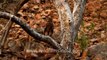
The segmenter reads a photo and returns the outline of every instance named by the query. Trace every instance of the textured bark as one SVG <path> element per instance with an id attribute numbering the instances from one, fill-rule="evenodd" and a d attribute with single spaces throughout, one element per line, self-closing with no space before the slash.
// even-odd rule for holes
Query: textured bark
<path id="1" fill-rule="evenodd" d="M 73 26 L 73 20 L 70 8 L 67 2 L 60 0 L 56 0 L 55 2 L 55 6 L 58 11 L 60 23 L 61 23 L 61 28 L 62 36 L 62 40 L 60 44 L 66 49 L 70 49 L 68 48 L 72 46 L 69 46 L 70 43 L 72 43 L 71 38 L 71 26 Z M 71 50 L 72 49 L 68 50 L 71 51 Z"/>
<path id="2" fill-rule="evenodd" d="M 55 0 L 55 6 L 57 10 L 59 15 L 59 19 L 61 24 L 61 34 L 62 38 L 61 41 L 62 39 L 61 43 L 60 43 L 63 48 L 68 50 L 68 51 L 72 52 L 73 46 L 73 41 L 71 36 L 73 35 L 74 26 L 73 22 L 74 23 L 72 14 L 71 13 L 70 7 L 69 7 L 68 3 L 64 0 Z M 73 60 L 73 57 L 71 53 L 65 54 L 66 55 L 65 59 L 66 57 L 66 60 Z M 71 29 L 71 27 L 72 27 L 72 28 Z"/>
<path id="3" fill-rule="evenodd" d="M 76 36 L 78 32 L 78 30 L 80 26 L 80 24 L 82 20 L 82 16 L 84 11 L 84 7 L 86 2 L 86 0 L 73 0 L 74 4 L 73 14 L 72 14 L 69 6 L 67 2 L 67 0 L 55 0 L 55 6 L 58 12 L 59 16 L 59 18 L 61 26 L 61 31 L 62 39 L 61 43 L 60 43 L 62 47 L 63 47 L 69 51 L 72 52 L 73 46 L 74 41 Z M 66 56 L 66 60 L 73 60 L 72 57 L 73 59 L 72 54 L 67 54 Z"/>

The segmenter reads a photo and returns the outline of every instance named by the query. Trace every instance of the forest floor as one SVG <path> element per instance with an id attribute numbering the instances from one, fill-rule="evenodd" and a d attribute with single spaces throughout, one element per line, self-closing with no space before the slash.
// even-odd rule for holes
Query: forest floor
<path id="1" fill-rule="evenodd" d="M 80 60 L 82 56 L 81 53 L 87 49 L 91 49 L 90 47 L 94 46 L 98 44 L 107 42 L 107 1 L 105 0 L 88 0 L 84 13 L 83 21 L 79 30 L 78 36 L 75 42 L 73 53 L 74 53 L 75 59 L 76 59 Z M 37 50 L 47 51 L 51 49 L 51 46 L 43 42 L 39 42 L 34 39 L 30 36 L 18 25 L 15 24 L 15 22 L 12 26 L 6 42 L 6 46 L 4 46 L 4 48 L 6 51 L 10 51 L 7 53 L 3 53 L 3 55 L 0 55 L 0 60 L 24 60 L 22 59 L 29 60 L 48 60 L 46 59 L 53 60 L 58 60 L 57 58 L 53 58 L 51 57 L 56 55 L 54 54 L 40 54 L 30 53 L 26 53 L 26 50 L 39 51 Z M 32 27 L 36 31 L 42 34 L 44 34 L 44 30 L 46 26 L 47 22 L 47 16 L 51 16 L 53 20 L 54 27 L 54 31 L 51 37 L 57 41 L 59 44 L 60 42 L 60 37 L 58 37 L 60 34 L 60 24 L 58 20 L 58 16 L 57 11 L 52 3 L 47 2 L 45 3 L 36 3 L 36 0 L 31 0 L 22 7 L 20 11 L 19 11 L 17 16 L 21 18 L 24 22 L 28 23 L 30 27 Z M 0 21 L 0 35 L 2 35 L 3 28 L 6 24 L 6 21 Z M 100 59 L 99 57 L 95 58 L 92 56 L 91 55 L 90 60 L 96 60 Z M 72 2 L 69 0 L 68 0 L 70 4 L 71 8 L 72 6 Z M 87 57 L 88 55 L 84 56 Z M 72 11 L 72 8 L 71 9 Z"/>

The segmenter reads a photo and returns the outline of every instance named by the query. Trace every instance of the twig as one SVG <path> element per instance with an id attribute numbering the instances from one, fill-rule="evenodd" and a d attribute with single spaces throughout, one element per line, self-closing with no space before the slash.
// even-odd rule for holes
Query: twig
<path id="1" fill-rule="evenodd" d="M 72 52 L 63 50 L 58 50 L 54 49 L 42 50 L 31 50 L 27 49 L 26 52 L 29 53 L 34 53 L 39 54 L 37 53 L 44 54 L 54 54 L 58 53 L 63 54 L 68 54 L 66 53 L 71 54 L 72 54 Z"/>
<path id="2" fill-rule="evenodd" d="M 3 30 L 3 33 L 1 39 L 0 37 L 1 45 L 2 46 L 5 44 L 7 36 L 7 32 L 9 32 L 8 28 L 9 30 L 8 24 L 10 23 L 11 19 L 12 18 L 10 18 Z M 7 30 L 7 31 L 6 32 L 6 30 Z"/>

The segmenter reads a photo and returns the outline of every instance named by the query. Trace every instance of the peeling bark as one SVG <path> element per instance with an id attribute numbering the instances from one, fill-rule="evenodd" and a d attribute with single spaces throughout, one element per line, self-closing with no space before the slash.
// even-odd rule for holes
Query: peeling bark
<path id="1" fill-rule="evenodd" d="M 71 27 L 73 24 L 72 25 L 73 21 L 73 20 L 70 8 L 67 2 L 61 0 L 60 2 L 60 0 L 56 0 L 55 2 L 55 6 L 58 11 L 60 23 L 61 23 L 61 28 L 62 36 L 62 40 L 60 44 L 66 49 L 70 48 L 69 47 L 68 48 L 69 43 L 73 42 L 71 40 Z M 70 49 L 70 50 L 71 50 L 72 49 Z"/>
<path id="2" fill-rule="evenodd" d="M 80 26 L 81 20 L 82 22 L 82 17 L 84 10 L 85 6 L 84 8 L 86 1 L 87 0 L 73 0 L 74 4 L 73 14 L 72 14 L 69 6 L 66 0 L 56 0 L 54 1 L 55 5 L 55 6 L 58 12 L 59 16 L 59 18 L 61 26 L 61 31 L 62 39 L 61 43 L 60 43 L 62 47 L 63 47 L 69 51 L 71 51 L 72 53 L 73 45 L 74 41 L 76 36 L 78 32 L 78 30 Z M 68 54 L 67 56 L 66 54 L 67 60 L 72 60 L 71 55 L 72 57 L 72 54 Z"/>
<path id="3" fill-rule="evenodd" d="M 61 31 L 62 39 L 60 40 L 62 40 L 60 44 L 63 48 L 64 46 L 64 49 L 66 49 L 71 52 L 72 52 L 73 46 L 73 41 L 71 36 L 73 35 L 74 28 L 74 24 L 72 23 L 74 23 L 72 14 L 71 13 L 70 7 L 69 7 L 68 3 L 64 0 L 55 0 L 55 6 L 57 10 L 59 15 L 59 19 L 61 24 Z M 72 54 L 66 54 L 66 59 L 69 60 L 73 60 Z"/>

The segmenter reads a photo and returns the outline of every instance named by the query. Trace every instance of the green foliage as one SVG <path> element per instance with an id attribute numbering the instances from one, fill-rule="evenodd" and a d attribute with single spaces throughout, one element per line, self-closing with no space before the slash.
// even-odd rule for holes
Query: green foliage
<path id="1" fill-rule="evenodd" d="M 77 42 L 79 42 L 81 48 L 83 51 L 86 47 L 87 49 L 88 44 L 88 40 L 89 40 L 88 36 L 82 31 L 80 29 L 80 33 L 79 31 L 80 35 L 76 37 Z M 89 29 L 94 29 L 95 25 L 94 23 L 91 23 L 91 25 L 87 27 Z M 83 28 L 85 28 L 84 25 L 84 21 L 82 21 L 81 26 Z"/>
<path id="2" fill-rule="evenodd" d="M 90 30 L 93 30 L 95 26 L 96 25 L 92 22 L 90 26 L 86 27 Z"/>
<path id="3" fill-rule="evenodd" d="M 82 36 L 80 40 L 81 40 L 81 48 L 82 50 L 86 48 L 88 44 L 88 37 L 84 35 L 85 36 Z"/>
<path id="4" fill-rule="evenodd" d="M 84 27 L 84 19 L 81 24 L 82 27 Z"/>
<path id="5" fill-rule="evenodd" d="M 78 36 L 78 41 L 80 44 L 81 49 L 83 50 L 87 48 L 88 44 L 88 39 L 89 41 L 88 36 L 86 36 L 83 32 L 79 38 Z"/>

